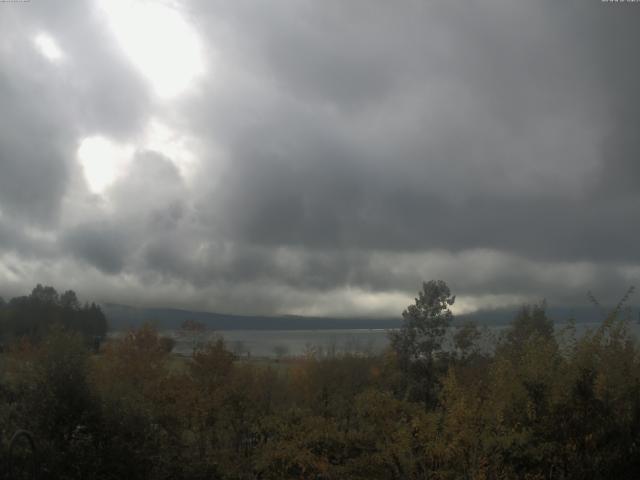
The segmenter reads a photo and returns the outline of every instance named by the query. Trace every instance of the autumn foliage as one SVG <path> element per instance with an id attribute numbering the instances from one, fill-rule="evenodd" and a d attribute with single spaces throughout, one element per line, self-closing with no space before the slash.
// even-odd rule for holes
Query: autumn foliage
<path id="1" fill-rule="evenodd" d="M 640 473 L 640 350 L 622 310 L 614 312 L 597 328 L 579 336 L 571 325 L 558 332 L 546 315 L 544 305 L 524 307 L 504 334 L 490 343 L 475 326 L 452 326 L 448 308 L 454 298 L 439 284 L 428 286 L 441 301 L 433 302 L 421 295 L 406 313 L 405 331 L 396 333 L 395 345 L 381 355 L 323 355 L 311 352 L 303 358 L 287 358 L 277 362 L 237 359 L 221 337 L 197 348 L 189 358 L 170 354 L 157 331 L 147 326 L 110 341 L 99 354 L 90 353 L 80 334 L 56 327 L 41 341 L 18 340 L 0 358 L 0 459 L 6 462 L 8 435 L 20 427 L 32 431 L 38 440 L 42 470 L 48 478 L 209 479 L 574 479 L 637 478 Z"/>

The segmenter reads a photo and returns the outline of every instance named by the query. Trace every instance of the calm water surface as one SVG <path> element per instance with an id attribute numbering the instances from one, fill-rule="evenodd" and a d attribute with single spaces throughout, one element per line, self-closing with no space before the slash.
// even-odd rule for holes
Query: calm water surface
<path id="1" fill-rule="evenodd" d="M 170 336 L 176 340 L 175 353 L 184 354 L 190 354 L 198 344 L 215 339 L 218 335 L 223 337 L 229 349 L 240 355 L 246 355 L 266 357 L 289 356 L 298 356 L 313 351 L 321 353 L 377 353 L 383 350 L 388 344 L 387 334 L 385 329 L 355 329 L 351 330 L 338 329 L 334 330 L 231 330 L 208 332 L 202 334 L 186 335 L 178 331 L 166 331 L 161 334 Z"/>
<path id="2" fill-rule="evenodd" d="M 337 329 L 335 330 L 231 330 L 206 332 L 199 334 L 185 334 L 176 330 L 163 331 L 162 335 L 170 336 L 176 340 L 175 353 L 189 355 L 194 348 L 221 335 L 224 339 L 229 349 L 242 356 L 276 357 L 283 356 L 298 356 L 313 351 L 321 353 L 357 353 L 372 354 L 382 352 L 389 343 L 386 329 Z M 482 345 L 487 348 L 494 343 L 506 326 L 482 327 L 483 333 Z M 600 324 L 594 323 L 576 324 L 576 335 L 580 336 L 588 329 L 595 329 Z M 562 339 L 562 332 L 568 325 L 557 323 L 555 327 L 557 335 Z M 636 336 L 640 335 L 640 325 L 633 323 L 629 325 Z"/>

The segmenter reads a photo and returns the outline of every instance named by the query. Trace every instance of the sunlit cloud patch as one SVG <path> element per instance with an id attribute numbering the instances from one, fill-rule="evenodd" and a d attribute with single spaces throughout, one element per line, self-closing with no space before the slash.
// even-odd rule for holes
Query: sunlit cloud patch
<path id="1" fill-rule="evenodd" d="M 185 91 L 192 83 L 195 78 L 204 72 L 204 63 L 199 39 L 194 29 L 183 16 L 177 5 L 139 0 L 104 0 L 99 2 L 100 9 L 104 12 L 107 22 L 122 49 L 132 63 L 149 82 L 158 96 L 165 99 L 174 97 Z"/>

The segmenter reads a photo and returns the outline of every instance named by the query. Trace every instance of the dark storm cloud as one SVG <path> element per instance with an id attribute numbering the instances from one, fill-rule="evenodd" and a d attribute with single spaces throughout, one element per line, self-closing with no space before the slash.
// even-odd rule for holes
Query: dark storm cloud
<path id="1" fill-rule="evenodd" d="M 610 112 L 608 125 L 604 126 L 607 133 L 602 146 L 602 157 L 601 186 L 607 194 L 626 193 L 637 193 L 640 188 L 640 164 L 639 160 L 640 144 L 640 120 L 638 114 L 640 107 L 640 98 L 635 87 L 640 81 L 640 68 L 637 61 L 633 61 L 633 54 L 629 46 L 640 43 L 640 33 L 629 25 L 629 17 L 610 38 L 602 37 L 602 44 L 609 44 L 612 48 L 611 58 L 607 58 L 602 72 L 603 86 L 610 98 Z"/>
<path id="2" fill-rule="evenodd" d="M 102 297 L 241 312 L 362 312 L 371 293 L 410 301 L 421 280 L 436 277 L 449 280 L 457 293 L 477 300 L 476 305 L 534 297 L 569 303 L 581 300 L 589 287 L 610 296 L 640 278 L 637 238 L 640 207 L 638 66 L 635 58 L 640 7 L 595 1 L 576 2 L 363 2 L 188 2 L 188 16 L 202 37 L 209 73 L 193 91 L 172 103 L 159 104 L 123 54 L 92 2 L 33 2 L 0 22 L 0 95 L 4 114 L 0 119 L 0 273 L 3 255 L 24 271 L 41 273 L 37 258 L 60 259 L 53 272 L 71 272 Z M 80 139 L 96 134 L 139 149 L 113 185 L 99 195 L 89 194 L 74 156 Z M 198 162 L 188 175 L 176 157 L 135 144 L 154 116 L 195 139 Z M 38 31 L 50 32 L 68 59 L 53 66 L 25 43 Z"/>
<path id="3" fill-rule="evenodd" d="M 55 243 L 53 239 L 31 234 L 24 230 L 24 226 L 20 223 L 9 219 L 0 217 L 0 242 L 1 250 L 15 252 L 27 258 L 36 258 L 40 259 L 55 258 L 58 253 Z"/>
<path id="4" fill-rule="evenodd" d="M 2 47 L 0 51 L 0 97 L 2 101 L 2 114 L 0 118 L 0 206 L 6 214 L 13 214 L 28 223 L 56 223 L 59 212 L 60 202 L 66 191 L 74 165 L 75 150 L 81 136 L 97 132 L 109 135 L 126 136 L 134 134 L 140 123 L 146 95 L 141 83 L 112 45 L 113 41 L 102 26 L 97 23 L 90 2 L 37 2 L 19 7 L 3 5 L 0 20 L 2 31 Z M 65 56 L 57 65 L 47 60 L 34 49 L 33 38 L 42 31 L 54 36 Z"/>
<path id="5" fill-rule="evenodd" d="M 66 122 L 73 121 L 72 127 L 78 129 L 80 134 L 102 133 L 121 138 L 127 138 L 137 133 L 146 117 L 149 106 L 149 94 L 144 83 L 124 56 L 107 27 L 96 3 L 79 0 L 63 1 L 56 0 L 49 2 L 36 2 L 29 6 L 26 18 L 20 14 L 20 29 L 14 33 L 22 34 L 20 40 L 23 46 L 16 54 L 21 54 L 32 49 L 29 43 L 29 34 L 34 35 L 39 32 L 46 32 L 54 37 L 69 62 L 61 68 L 44 68 L 42 59 L 30 67 L 35 75 L 43 76 L 49 85 L 36 92 L 36 95 L 46 94 L 54 96 L 62 104 L 53 112 L 66 114 Z"/>
<path id="6" fill-rule="evenodd" d="M 109 193 L 112 213 L 96 213 L 97 218 L 91 218 L 67 229 L 61 237 L 61 248 L 69 255 L 83 260 L 107 274 L 118 274 L 128 265 L 134 265 L 139 250 L 147 243 L 161 239 L 175 231 L 184 215 L 184 200 L 185 192 L 177 169 L 169 160 L 156 152 L 146 151 L 139 151 L 135 155 L 126 175 L 113 185 Z"/>
<path id="7" fill-rule="evenodd" d="M 113 274 L 118 273 L 122 270 L 127 252 L 126 238 L 123 232 L 119 231 L 116 225 L 100 223 L 87 225 L 73 229 L 66 233 L 63 239 L 63 243 L 68 251 L 86 260 L 97 268 L 106 273 Z"/>
<path id="8" fill-rule="evenodd" d="M 0 166 L 2 173 L 0 177 L 0 200 L 2 204 L 2 210 L 8 214 L 13 212 L 34 222 L 47 220 L 57 212 L 57 205 L 64 192 L 68 171 L 64 156 L 66 143 L 72 141 L 72 137 L 64 133 L 57 124 L 55 113 L 59 107 L 52 99 L 45 96 L 37 97 L 38 85 L 42 86 L 42 80 L 35 81 L 30 85 L 25 85 L 25 81 L 19 78 L 13 78 L 2 70 L 0 74 L 0 95 L 3 100 L 3 114 L 0 118 Z"/>
<path id="9" fill-rule="evenodd" d="M 258 244 L 385 248 L 391 250 L 442 248 L 495 248 L 538 258 L 561 259 L 609 259 L 638 261 L 631 235 L 614 235 L 612 231 L 633 229 L 627 220 L 639 213 L 635 197 L 617 198 L 596 195 L 602 170 L 608 170 L 609 160 L 601 155 L 612 121 L 626 122 L 612 111 L 618 92 L 609 92 L 602 74 L 612 61 L 617 71 L 625 69 L 625 54 L 613 59 L 583 31 L 596 28 L 601 41 L 620 28 L 631 29 L 621 12 L 603 14 L 601 5 L 559 5 L 549 2 L 509 5 L 499 2 L 456 6 L 440 4 L 366 7 L 357 3 L 347 7 L 331 2 L 318 5 L 303 2 L 260 13 L 239 7 L 228 16 L 245 46 L 245 55 L 253 55 L 274 100 L 264 100 L 265 90 L 223 91 L 239 100 L 231 106 L 212 96 L 210 107 L 195 117 L 226 145 L 234 161 L 215 197 L 229 213 L 223 220 L 231 238 Z M 227 119 L 225 108 L 234 109 L 232 127 L 219 125 L 219 119 Z M 357 79 L 359 94 L 350 94 L 347 77 Z M 254 115 L 252 95 L 260 95 L 258 117 Z M 618 40 L 615 45 L 628 51 L 633 44 Z M 620 135 L 633 129 L 621 124 Z M 359 103 L 356 111 L 349 107 L 350 100 Z M 624 172 L 634 172 L 614 161 Z"/>

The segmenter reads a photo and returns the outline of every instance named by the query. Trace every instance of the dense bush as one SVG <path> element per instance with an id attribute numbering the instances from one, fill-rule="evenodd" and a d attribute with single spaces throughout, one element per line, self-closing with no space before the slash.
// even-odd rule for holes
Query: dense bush
<path id="1" fill-rule="evenodd" d="M 453 349 L 441 348 L 441 329 L 451 329 L 446 290 L 425 288 L 446 301 L 436 305 L 423 295 L 415 301 L 435 307 L 406 317 L 404 339 L 380 356 L 310 354 L 303 358 L 283 358 L 279 362 L 239 361 L 221 339 L 196 349 L 188 359 L 170 354 L 164 340 L 148 326 L 110 342 L 100 355 L 90 354 L 80 335 L 54 327 L 40 342 L 20 341 L 0 357 L 0 426 L 4 444 L 0 449 L 0 459 L 6 459 L 6 439 L 15 428 L 29 428 L 38 440 L 43 469 L 49 478 L 212 479 L 574 479 L 637 478 L 640 473 L 640 353 L 626 318 L 615 312 L 598 328 L 578 338 L 570 328 L 560 336 L 546 316 L 544 305 L 524 307 L 492 350 L 476 348 L 480 333 L 469 325 L 459 328 Z M 425 324 L 434 326 L 437 337 L 429 344 Z"/>

